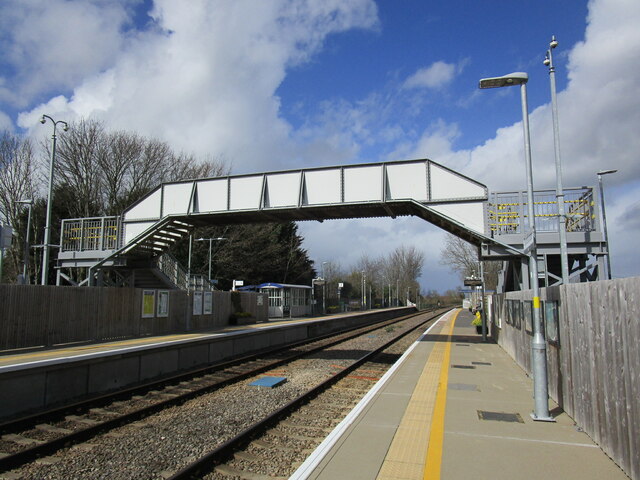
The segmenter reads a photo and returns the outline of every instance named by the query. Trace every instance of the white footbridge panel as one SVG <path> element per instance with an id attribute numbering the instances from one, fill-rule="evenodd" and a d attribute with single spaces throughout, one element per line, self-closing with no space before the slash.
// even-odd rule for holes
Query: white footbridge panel
<path id="1" fill-rule="evenodd" d="M 420 205 L 436 216 L 483 235 L 485 231 L 485 203 L 489 194 L 486 186 L 434 162 L 426 160 L 416 160 L 306 169 L 257 174 L 219 177 L 163 184 L 124 212 L 123 221 L 125 246 L 164 219 L 170 217 L 209 220 L 219 215 L 229 218 L 231 214 L 255 219 L 256 213 L 271 214 L 275 220 L 321 220 L 334 218 L 409 215 L 414 213 L 402 205 Z"/>

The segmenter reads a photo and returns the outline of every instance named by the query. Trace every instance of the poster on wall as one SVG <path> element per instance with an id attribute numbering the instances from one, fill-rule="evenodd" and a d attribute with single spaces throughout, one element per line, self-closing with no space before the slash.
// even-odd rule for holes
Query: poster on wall
<path id="1" fill-rule="evenodd" d="M 201 292 L 193 292 L 193 315 L 202 315 L 203 307 L 203 292 L 199 291 Z"/>
<path id="2" fill-rule="evenodd" d="M 212 292 L 204 292 L 204 298 L 203 313 L 206 314 L 211 314 L 212 312 L 212 308 L 213 298 Z"/>
<path id="3" fill-rule="evenodd" d="M 155 314 L 155 290 L 143 290 L 142 307 L 142 318 L 153 318 Z"/>
<path id="4" fill-rule="evenodd" d="M 157 317 L 168 317 L 169 307 L 169 291 L 158 291 Z"/>

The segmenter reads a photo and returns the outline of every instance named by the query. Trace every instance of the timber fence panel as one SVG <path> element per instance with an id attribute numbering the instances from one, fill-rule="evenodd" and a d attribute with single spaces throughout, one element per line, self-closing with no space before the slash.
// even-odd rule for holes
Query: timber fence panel
<path id="1" fill-rule="evenodd" d="M 554 295 L 549 297 L 549 300 L 553 300 L 558 302 L 557 308 L 558 318 L 558 347 L 560 360 L 558 366 L 559 370 L 557 374 L 560 379 L 559 383 L 560 387 L 556 401 L 567 413 L 573 417 L 574 407 L 574 399 L 572 395 L 574 389 L 572 381 L 572 341 L 573 319 L 568 316 L 568 311 L 566 307 L 566 302 L 561 301 L 565 293 L 566 285 L 554 288 Z"/>
<path id="2" fill-rule="evenodd" d="M 594 304 L 602 333 L 602 350 L 606 363 L 605 368 L 606 373 L 603 377 L 603 401 L 604 407 L 601 418 L 600 432 L 602 440 L 614 461 L 619 464 L 623 461 L 626 442 L 622 440 L 623 431 L 628 428 L 626 416 L 621 413 L 621 400 L 624 394 L 624 341 L 619 316 L 620 308 L 614 282 L 605 282 L 599 288 L 602 301 Z M 604 308 L 607 304 L 612 308 Z"/>
<path id="3" fill-rule="evenodd" d="M 619 303 L 619 323 L 623 332 L 622 337 L 624 345 L 623 349 L 624 387 L 623 392 L 619 400 L 622 404 L 622 410 L 626 416 L 628 425 L 626 434 L 623 438 L 629 446 L 625 451 L 626 459 L 621 465 L 623 469 L 634 479 L 640 479 L 640 345 L 640 279 L 635 278 L 633 282 L 626 282 L 621 279 L 613 281 L 622 284 L 622 288 L 618 288 L 617 292 Z"/>
<path id="4" fill-rule="evenodd" d="M 640 277 L 553 287 L 541 290 L 541 297 L 545 302 L 558 300 L 558 343 L 547 346 L 548 362 L 549 393 L 589 436 L 633 479 L 640 480 L 640 406 Z M 517 310 L 513 301 L 530 298 L 531 292 L 509 292 L 495 298 L 496 311 L 505 304 L 501 328 L 495 330 L 498 342 L 525 371 L 530 371 L 530 335 L 523 336 L 524 318 L 519 329 L 517 319 L 510 318 Z"/>

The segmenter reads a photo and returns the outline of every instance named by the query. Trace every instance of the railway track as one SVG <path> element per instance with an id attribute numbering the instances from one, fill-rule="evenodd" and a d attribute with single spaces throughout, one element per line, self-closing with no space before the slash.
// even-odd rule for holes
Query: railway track
<path id="1" fill-rule="evenodd" d="M 347 366 L 339 367 L 333 375 L 251 426 L 228 441 L 204 455 L 173 475 L 169 480 L 182 480 L 198 478 L 219 479 L 239 478 L 253 480 L 286 479 L 331 430 L 336 426 L 413 341 L 413 337 L 398 349 L 398 342 L 412 333 L 420 334 L 424 325 L 436 317 L 429 317 L 423 322 L 396 335 L 392 339 L 357 359 Z M 387 362 L 383 359 L 386 352 Z M 395 360 L 389 362 L 389 356 Z"/>
<path id="2" fill-rule="evenodd" d="M 14 470 L 15 478 L 46 478 L 44 470 L 55 470 L 59 464 L 65 465 L 65 458 L 84 453 L 90 456 L 95 447 L 96 452 L 103 447 L 94 445 L 133 436 L 163 423 L 162 415 L 172 416 L 185 405 L 198 402 L 210 405 L 212 401 L 219 408 L 225 405 L 234 410 L 239 399 L 236 392 L 245 388 L 246 379 L 279 368 L 291 371 L 300 367 L 293 366 L 303 356 L 321 356 L 359 338 L 375 336 L 377 332 L 399 328 L 397 322 L 410 321 L 404 318 L 380 323 L 371 327 L 293 347 L 288 349 L 219 366 L 216 370 L 174 378 L 172 382 L 146 386 L 129 393 L 129 398 L 124 399 L 121 392 L 115 401 L 102 398 L 97 402 L 76 405 L 72 413 L 67 409 L 25 419 L 1 426 L 2 434 L 0 450 L 8 455 L 0 459 L 0 472 Z M 163 460 L 155 473 L 156 467 L 138 467 L 135 474 L 123 474 L 122 478 L 167 478 L 176 472 L 175 462 Z M 242 426 L 221 419 L 216 426 L 223 432 L 215 438 L 234 438 Z M 291 398 L 300 396 L 304 389 L 297 385 L 288 387 L 287 399 L 276 401 L 277 409 L 290 408 Z M 241 424 L 260 423 L 250 421 L 265 415 L 261 407 L 256 407 L 248 420 L 243 419 Z M 188 461 L 203 458 L 203 447 L 198 447 L 185 456 Z M 119 478 L 107 461 L 97 469 L 106 468 L 111 471 L 104 477 L 91 473 L 96 478 Z M 188 443 L 195 433 L 187 430 L 183 435 Z M 344 370 L 342 361 L 330 368 Z M 159 435 L 160 441 L 166 440 L 168 435 Z M 179 465 L 184 465 L 184 459 L 177 459 Z M 196 422 L 196 436 L 200 427 Z M 267 419 L 265 426 L 273 421 Z"/>

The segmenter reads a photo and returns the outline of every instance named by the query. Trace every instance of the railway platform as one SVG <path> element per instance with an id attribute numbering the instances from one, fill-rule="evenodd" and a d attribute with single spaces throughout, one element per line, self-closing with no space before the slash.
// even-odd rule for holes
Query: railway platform
<path id="1" fill-rule="evenodd" d="M 195 341 L 272 328 L 296 323 L 301 324 L 317 321 L 328 320 L 349 316 L 349 312 L 338 315 L 315 317 L 305 317 L 285 319 L 276 319 L 260 323 L 220 327 L 193 333 L 181 333 L 125 339 L 103 342 L 87 342 L 51 348 L 34 349 L 26 352 L 12 352 L 6 353 L 0 352 L 0 374 L 4 368 L 17 367 L 84 358 L 92 356 L 97 357 L 112 354 L 124 353 L 136 349 L 147 349 L 172 344 L 182 343 L 186 344 Z M 351 315 L 359 313 L 354 311 Z"/>
<path id="2" fill-rule="evenodd" d="M 76 401 L 134 387 L 178 374 L 222 363 L 231 359 L 353 328 L 409 314 L 416 310 L 412 307 L 397 307 L 319 317 L 271 321 L 251 325 L 227 326 L 211 331 L 129 339 L 100 343 L 67 345 L 63 347 L 0 356 L 0 421 L 70 404 Z"/>
<path id="3" fill-rule="evenodd" d="M 533 382 L 498 345 L 490 341 L 484 343 L 471 324 L 472 316 L 468 311 L 457 309 L 442 316 L 378 383 L 375 387 L 312 453 L 291 478 L 322 480 L 348 479 L 352 480 L 467 479 L 624 479 L 628 478 L 578 426 L 557 405 L 550 401 L 550 410 L 556 422 L 536 422 L 529 417 L 533 406 Z"/>

